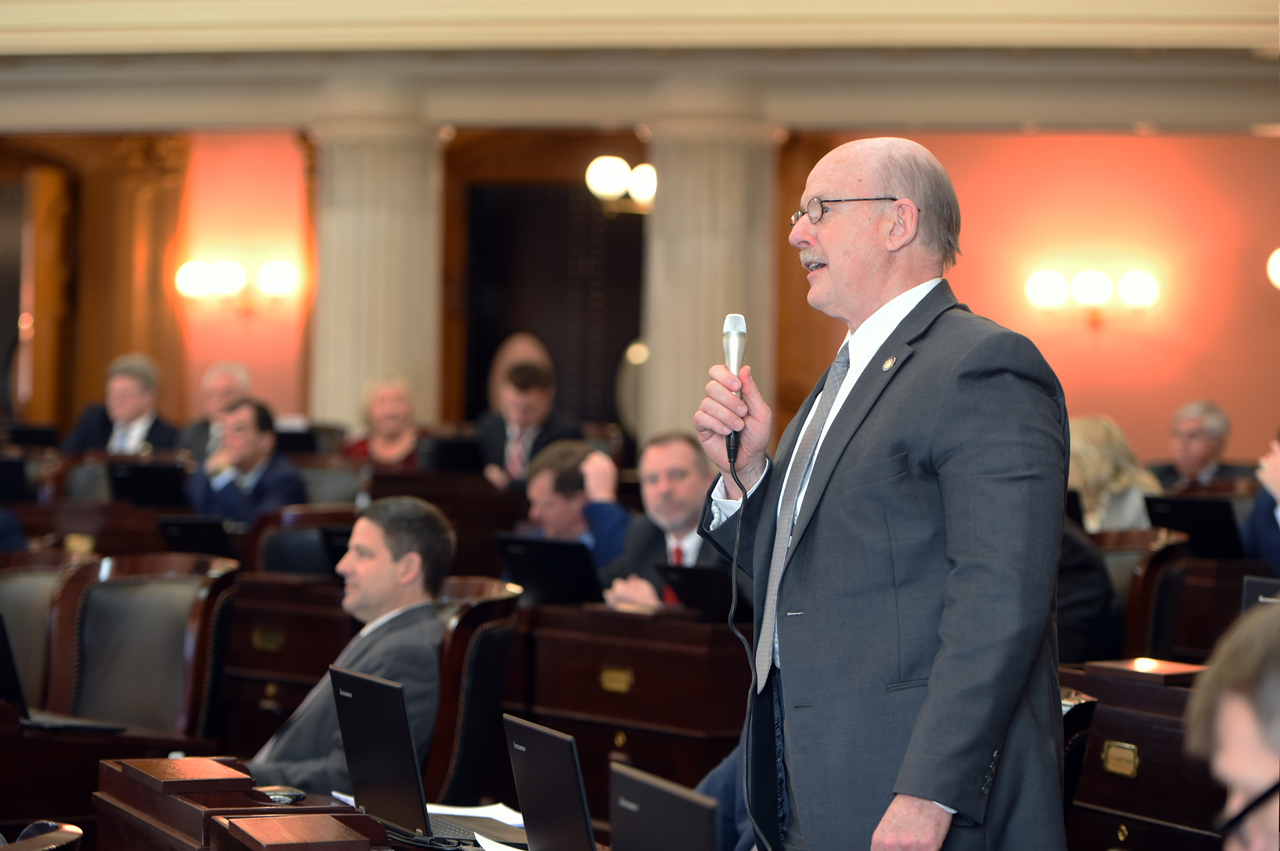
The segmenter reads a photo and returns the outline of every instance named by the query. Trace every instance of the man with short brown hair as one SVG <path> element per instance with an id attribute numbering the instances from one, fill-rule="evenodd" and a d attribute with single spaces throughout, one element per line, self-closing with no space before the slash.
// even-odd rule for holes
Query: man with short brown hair
<path id="1" fill-rule="evenodd" d="M 340 667 L 402 683 L 418 762 L 421 766 L 429 749 L 438 707 L 439 689 L 439 652 L 444 630 L 433 604 L 456 551 L 456 536 L 450 523 L 434 505 L 413 497 L 391 497 L 372 502 L 354 524 L 347 552 L 336 569 L 344 581 L 343 610 L 365 625 L 333 664 Z M 291 785 L 313 794 L 328 794 L 330 790 L 350 791 L 347 767 L 329 680 L 327 674 L 312 690 L 288 721 L 248 764 L 257 783 Z"/>
<path id="2" fill-rule="evenodd" d="M 524 362 L 513 365 L 498 388 L 499 412 L 487 412 L 478 419 L 476 429 L 486 478 L 497 488 L 522 487 L 528 478 L 528 467 L 532 458 L 552 443 L 561 440 L 581 440 L 582 434 L 579 425 L 554 409 L 555 381 L 549 368 L 533 362 Z"/>
<path id="3" fill-rule="evenodd" d="M 537 525 L 541 536 L 551 540 L 576 541 L 586 544 L 598 571 L 620 554 L 629 519 L 628 511 L 616 502 L 617 468 L 609 457 L 583 441 L 564 440 L 553 443 L 538 454 L 530 464 L 527 494 L 530 505 L 529 520 Z"/>
<path id="4" fill-rule="evenodd" d="M 1224 848 L 1251 851 L 1274 851 L 1280 843 L 1280 605 L 1259 605 L 1242 615 L 1219 641 L 1204 671 L 1198 675 L 1186 714 L 1186 750 L 1193 755 L 1209 759 L 1212 773 L 1228 790 L 1222 830 Z"/>

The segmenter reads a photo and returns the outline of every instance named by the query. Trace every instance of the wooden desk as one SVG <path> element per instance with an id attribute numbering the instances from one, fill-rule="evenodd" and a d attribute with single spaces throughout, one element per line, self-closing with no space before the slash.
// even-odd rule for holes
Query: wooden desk
<path id="1" fill-rule="evenodd" d="M 63 501 L 45 505 L 13 504 L 8 507 L 17 515 L 26 536 L 32 540 L 45 539 L 46 546 L 59 546 L 67 534 L 89 535 L 94 538 L 93 551 L 99 555 L 110 556 L 167 551 L 168 547 L 160 531 L 158 515 L 189 514 L 191 509 L 180 507 L 159 509 L 114 502 Z"/>
<path id="2" fill-rule="evenodd" d="M 81 845 L 82 851 L 93 851 L 96 820 L 91 794 L 98 788 L 98 765 L 101 760 L 115 758 L 163 758 L 173 751 L 181 750 L 189 754 L 210 754 L 215 752 L 215 743 L 204 740 L 186 739 L 156 732 L 133 729 L 118 734 L 80 730 L 43 730 L 20 727 L 16 711 L 8 704 L 0 702 L 0 774 L 4 779 L 0 786 L 0 827 L 6 832 L 42 818 L 75 824 L 85 830 L 85 838 Z"/>
<path id="3" fill-rule="evenodd" d="M 689 612 L 640 615 L 612 611 L 601 605 L 539 607 L 528 618 L 525 646 L 512 652 L 513 691 L 509 689 L 507 709 L 575 737 L 593 818 L 608 820 L 609 762 L 619 761 L 691 787 L 735 747 L 741 730 L 752 672 L 742 646 L 724 625 L 698 623 Z"/>
<path id="4" fill-rule="evenodd" d="M 1204 763 L 1187 757 L 1183 751 L 1182 719 L 1190 688 L 1143 681 L 1098 672 L 1092 665 L 1082 668 L 1064 666 L 1059 673 L 1062 685 L 1077 689 L 1099 699 L 1091 725 L 1082 775 L 1067 822 L 1068 847 L 1073 851 L 1106 851 L 1113 848 L 1138 851 L 1218 851 L 1222 840 L 1212 832 L 1212 822 L 1225 802 L 1225 791 L 1212 780 Z"/>
<path id="5" fill-rule="evenodd" d="M 240 572 L 236 578 L 236 590 L 221 687 L 218 737 L 225 753 L 250 758 L 285 722 L 359 629 L 358 624 L 342 610 L 343 582 L 337 577 Z"/>
<path id="6" fill-rule="evenodd" d="M 218 847 L 229 847 L 227 825 L 214 825 L 218 817 L 234 820 L 241 817 L 260 816 L 335 814 L 355 815 L 353 809 L 327 796 L 309 796 L 295 805 L 273 805 L 266 796 L 252 790 L 253 778 L 242 772 L 243 766 L 228 758 L 171 760 L 104 760 L 99 768 L 99 791 L 92 796 L 99 818 L 98 847 L 104 851 L 160 851 L 193 851 L 215 847 L 215 831 L 221 830 L 222 840 Z"/>

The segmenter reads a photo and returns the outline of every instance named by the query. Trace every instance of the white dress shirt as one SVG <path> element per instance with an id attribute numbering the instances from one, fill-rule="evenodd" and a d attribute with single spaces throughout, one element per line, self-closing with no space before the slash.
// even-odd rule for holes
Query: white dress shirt
<path id="1" fill-rule="evenodd" d="M 107 445 L 108 452 L 112 454 L 127 455 L 134 455 L 139 454 L 149 431 L 156 418 L 153 413 L 148 413 L 130 423 L 114 423 L 112 432 Z"/>
<path id="2" fill-rule="evenodd" d="M 695 567 L 702 544 L 702 540 L 698 533 L 697 525 L 685 536 L 677 536 L 669 532 L 664 532 L 668 564 L 674 564 L 673 553 L 678 546 L 681 551 L 681 567 Z"/>

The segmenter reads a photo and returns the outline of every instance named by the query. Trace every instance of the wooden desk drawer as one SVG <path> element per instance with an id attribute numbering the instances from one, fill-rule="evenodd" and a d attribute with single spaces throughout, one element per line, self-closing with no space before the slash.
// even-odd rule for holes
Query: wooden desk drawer
<path id="1" fill-rule="evenodd" d="M 1139 814 L 1150 819 L 1200 830 L 1209 830 L 1225 799 L 1225 791 L 1212 780 L 1204 763 L 1184 756 L 1181 719 L 1109 706 L 1104 703 L 1098 706 L 1091 724 L 1087 753 L 1075 801 L 1114 811 Z M 1128 766 L 1136 755 L 1137 765 L 1132 777 L 1118 772 Z M 1110 771 L 1104 763 L 1104 753 L 1110 749 Z"/>
<path id="2" fill-rule="evenodd" d="M 338 657 L 357 630 L 354 622 L 342 609 L 302 604 L 291 604 L 273 601 L 237 600 L 229 631 L 226 664 L 230 667 L 316 678 L 327 672 L 328 665 Z"/>
<path id="3" fill-rule="evenodd" d="M 1214 834 L 1077 803 L 1073 807 L 1067 819 L 1067 838 L 1069 851 L 1221 851 L 1221 839 Z"/>
<path id="4" fill-rule="evenodd" d="M 221 687 L 218 740 L 224 752 L 241 757 L 251 757 L 287 720 L 309 692 L 318 678 L 309 681 L 305 679 L 281 680 L 233 671 L 225 671 Z"/>

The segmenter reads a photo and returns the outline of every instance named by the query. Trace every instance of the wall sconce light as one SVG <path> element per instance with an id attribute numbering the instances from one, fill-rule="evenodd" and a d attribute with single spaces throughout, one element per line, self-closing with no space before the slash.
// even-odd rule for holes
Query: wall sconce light
<path id="1" fill-rule="evenodd" d="M 645 214 L 651 212 L 657 186 L 656 169 L 650 164 L 641 164 L 633 168 L 622 158 L 614 156 L 602 156 L 594 159 L 587 168 L 585 177 L 588 188 L 601 202 L 606 215 L 615 215 L 619 212 Z"/>
<path id="2" fill-rule="evenodd" d="M 1280 288 L 1280 247 L 1271 253 L 1267 262 L 1266 269 L 1268 278 L 1275 287 Z"/>
<path id="3" fill-rule="evenodd" d="M 243 266 L 233 260 L 224 260 L 211 263 L 197 260 L 186 263 L 181 266 L 175 276 L 176 289 L 187 298 L 200 299 L 230 298 L 245 293 L 248 278 Z M 288 296 L 297 291 L 300 281 L 298 270 L 290 263 L 283 261 L 270 261 L 259 268 L 255 281 L 256 288 L 261 295 L 272 297 Z"/>
<path id="4" fill-rule="evenodd" d="M 1107 274 L 1095 269 L 1086 269 L 1075 274 L 1069 282 L 1064 274 L 1055 270 L 1039 270 L 1029 276 L 1025 285 L 1025 294 L 1031 304 L 1041 309 L 1062 310 L 1071 301 L 1085 309 L 1089 324 L 1097 328 L 1101 323 L 1101 311 L 1117 297 L 1122 304 L 1129 308 L 1141 309 L 1151 307 L 1159 300 L 1160 290 L 1158 281 L 1151 273 L 1141 270 L 1126 271 L 1115 285 Z"/>

